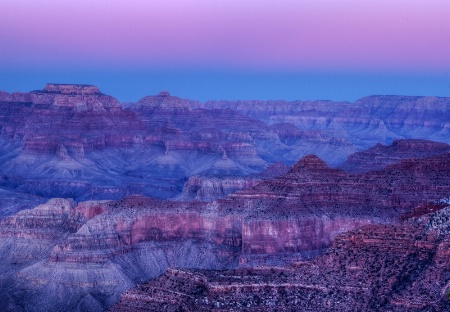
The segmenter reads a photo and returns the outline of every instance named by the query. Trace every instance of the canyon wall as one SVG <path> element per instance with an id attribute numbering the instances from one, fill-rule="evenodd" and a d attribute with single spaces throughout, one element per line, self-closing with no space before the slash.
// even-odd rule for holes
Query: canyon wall
<path id="1" fill-rule="evenodd" d="M 349 173 L 328 167 L 325 162 L 312 155 L 304 157 L 285 174 L 262 182 L 254 187 L 212 202 L 190 201 L 166 201 L 134 195 L 120 201 L 92 201 L 75 204 L 74 200 L 56 199 L 30 210 L 24 210 L 0 222 L 0 249 L 2 253 L 0 283 L 0 301 L 4 311 L 42 311 L 51 310 L 100 311 L 112 305 L 124 291 L 158 276 L 170 268 L 221 270 L 273 265 L 282 266 L 315 258 L 325 253 L 320 259 L 325 259 L 346 240 L 339 235 L 357 228 L 368 229 L 386 229 L 409 213 L 417 217 L 425 208 L 414 210 L 417 206 L 446 197 L 450 192 L 450 154 L 402 161 L 382 170 L 359 174 Z M 413 224 L 398 232 L 421 242 Z M 435 217 L 428 224 L 445 232 L 446 227 L 438 223 L 445 217 Z M 411 253 L 416 256 L 416 248 L 428 248 L 426 241 L 421 245 L 413 245 Z M 258 280 L 257 285 L 265 295 L 269 294 Z M 373 242 L 377 248 L 384 248 L 378 238 Z M 388 230 L 370 230 L 380 236 Z M 223 298 L 222 294 L 232 290 L 226 288 L 217 292 Z"/>
<path id="2" fill-rule="evenodd" d="M 395 139 L 405 138 L 428 139 L 449 143 L 449 135 L 450 125 L 447 117 L 449 106 L 449 99 L 442 97 L 378 95 L 365 97 L 354 102 L 310 101 L 214 101 L 198 104 L 201 107 L 209 108 L 232 109 L 242 113 L 247 116 L 261 120 L 269 124 L 284 123 L 290 123 L 303 130 L 318 130 L 339 133 L 339 137 L 350 137 L 353 144 L 367 148 L 378 143 L 390 143 Z"/>
<path id="3" fill-rule="evenodd" d="M 45 198 L 68 197 L 78 200 L 103 199 L 119 199 L 135 193 L 160 198 L 169 198 L 211 200 L 256 184 L 259 175 L 277 161 L 289 166 L 307 154 L 315 154 L 334 167 L 342 165 L 350 155 L 379 143 L 387 145 L 397 139 L 414 138 L 430 139 L 448 143 L 449 131 L 447 116 L 450 109 L 450 102 L 447 98 L 378 96 L 364 98 L 353 103 L 324 101 L 221 101 L 202 103 L 173 96 L 166 91 L 154 96 L 147 96 L 136 103 L 129 103 L 126 110 L 114 97 L 102 93 L 97 87 L 88 85 L 48 84 L 43 89 L 24 93 L 12 93 L 0 92 L 0 143 L 1 187 L 8 191 Z M 409 158 L 419 157 L 424 149 L 438 148 L 423 145 L 404 147 Z M 372 168 L 360 168 L 361 154 L 352 158 L 341 168 L 367 171 Z M 402 159 L 399 154 L 378 160 L 377 170 Z M 377 149 L 368 153 L 384 153 Z"/>
<path id="4" fill-rule="evenodd" d="M 132 311 L 139 308 L 151 311 L 166 310 L 226 311 L 233 310 L 258 311 L 434 311 L 446 311 L 450 309 L 449 289 L 449 226 L 450 206 L 441 203 L 439 209 L 434 212 L 417 216 L 400 223 L 385 225 L 367 225 L 339 235 L 325 254 L 310 262 L 298 262 L 286 267 L 271 267 L 248 269 L 243 268 L 224 271 L 187 270 L 171 269 L 156 279 L 125 292 L 120 299 L 110 310 L 116 312 Z"/>

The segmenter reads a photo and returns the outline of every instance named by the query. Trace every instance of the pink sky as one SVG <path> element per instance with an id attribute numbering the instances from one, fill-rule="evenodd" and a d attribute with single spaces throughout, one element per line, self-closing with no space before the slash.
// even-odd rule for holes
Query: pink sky
<path id="1" fill-rule="evenodd" d="M 427 71 L 448 71 L 450 67 L 450 0 L 340 0 L 270 0 L 154 0 L 2 0 L 0 4 L 0 68 L 6 66 L 61 66 L 69 61 L 72 66 L 121 66 L 231 68 L 271 70 L 298 70 Z"/>

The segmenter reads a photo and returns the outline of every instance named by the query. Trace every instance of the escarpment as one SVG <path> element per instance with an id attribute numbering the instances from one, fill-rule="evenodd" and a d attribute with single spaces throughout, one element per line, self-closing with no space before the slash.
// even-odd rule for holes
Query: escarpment
<path id="1" fill-rule="evenodd" d="M 416 229 L 418 224 L 410 222 L 397 227 L 390 224 L 404 218 L 406 212 L 413 211 L 413 216 L 421 216 L 421 210 L 413 210 L 418 204 L 443 198 L 450 193 L 449 154 L 404 161 L 381 170 L 362 174 L 353 174 L 331 168 L 316 156 L 310 155 L 300 160 L 291 170 L 281 176 L 264 181 L 250 189 L 238 192 L 226 198 L 210 202 L 189 201 L 166 201 L 134 195 L 120 201 L 82 202 L 75 206 L 73 201 L 55 200 L 34 209 L 23 211 L 2 221 L 0 240 L 4 273 L 0 277 L 4 286 L 0 300 L 15 308 L 25 301 L 29 309 L 39 311 L 51 309 L 80 310 L 88 305 L 94 310 L 106 309 L 119 299 L 120 294 L 138 284 L 157 277 L 171 267 L 187 269 L 222 270 L 244 270 L 260 266 L 273 266 L 284 267 L 294 263 L 313 259 L 319 266 L 321 261 L 338 261 L 330 254 L 335 253 L 343 256 L 348 245 L 361 243 L 377 255 L 390 251 L 393 260 L 405 253 L 418 261 L 429 261 L 429 244 L 434 244 L 432 238 Z M 304 289 L 302 281 L 290 287 L 291 280 L 283 280 L 284 290 L 271 283 L 268 275 L 267 282 L 250 282 L 255 286 L 213 287 L 224 298 L 234 298 L 235 289 L 257 289 L 266 295 L 280 296 L 285 291 L 293 296 Z M 429 219 L 430 227 L 445 233 L 444 217 Z M 384 238 L 391 228 L 397 242 L 391 247 Z M 343 232 L 366 229 L 354 239 Z M 384 296 L 397 285 L 394 279 L 380 295 Z M 12 289 L 21 289 L 21 296 L 12 296 Z M 337 276 L 344 281 L 346 277 L 330 271 L 331 276 Z M 218 299 L 220 306 L 229 304 Z M 241 303 L 233 303 L 235 308 L 241 307 Z M 446 259 L 445 253 L 441 251 L 441 259 Z M 363 259 L 369 261 L 371 256 L 367 254 Z M 323 286 L 328 290 L 336 287 Z M 336 268 L 336 263 L 327 268 Z M 349 267 L 358 266 L 352 262 Z"/>
<path id="2" fill-rule="evenodd" d="M 244 101 L 230 102 L 222 101 L 203 103 L 170 95 L 166 90 L 155 96 L 147 96 L 135 103 L 128 104 L 126 110 L 114 97 L 104 94 L 95 86 L 76 84 L 47 84 L 43 89 L 24 93 L 0 93 L 0 166 L 0 186 L 7 190 L 48 199 L 54 197 L 71 197 L 78 201 L 96 199 L 121 199 L 134 193 L 163 199 L 172 198 L 213 200 L 256 184 L 260 173 L 279 161 L 290 166 L 307 154 L 315 154 L 332 166 L 360 172 L 379 169 L 407 158 L 425 157 L 445 153 L 450 128 L 445 118 L 450 109 L 448 98 L 378 96 L 363 98 L 354 103 L 325 101 Z M 343 165 L 349 156 L 378 144 L 386 145 L 385 149 L 375 147 L 369 151 L 354 155 Z M 442 143 L 409 142 L 403 139 L 431 139 Z M 371 162 L 371 167 L 361 164 Z"/>
<path id="3" fill-rule="evenodd" d="M 372 146 L 379 142 L 390 143 L 394 140 L 402 138 L 429 139 L 448 143 L 449 125 L 447 115 L 449 108 L 449 98 L 428 96 L 407 96 L 378 95 L 361 98 L 353 103 L 345 102 L 319 101 L 213 101 L 200 104 L 201 107 L 210 108 L 233 109 L 247 116 L 262 120 L 268 124 L 283 123 L 289 123 L 305 130 L 315 130 L 339 132 L 339 137 L 351 137 L 352 143 L 367 148 Z M 427 120 L 423 120 L 426 115 Z"/>
<path id="4" fill-rule="evenodd" d="M 0 254 L 0 311 L 91 311 L 170 310 L 327 311 L 413 311 L 448 310 L 449 219 L 450 167 L 448 114 L 450 102 L 447 98 L 382 96 L 367 97 L 353 103 L 324 101 L 222 101 L 203 103 L 173 96 L 166 91 L 123 106 L 115 99 L 91 85 L 48 84 L 44 89 L 25 93 L 0 93 Z"/>
<path id="5" fill-rule="evenodd" d="M 382 169 L 392 164 L 400 162 L 402 160 L 413 158 L 420 158 L 429 157 L 435 155 L 450 153 L 450 145 L 426 140 L 397 140 L 388 146 L 378 144 L 368 150 L 355 153 L 349 156 L 349 158 L 342 164 L 341 168 L 347 171 L 358 172 L 365 172 Z"/>
<path id="6" fill-rule="evenodd" d="M 203 311 L 243 310 L 250 311 L 291 311 L 295 310 L 314 311 L 447 311 L 450 307 L 448 280 L 449 276 L 448 263 L 448 233 L 449 207 L 445 206 L 436 212 L 419 216 L 401 223 L 385 225 L 367 225 L 339 235 L 325 254 L 310 262 L 297 262 L 289 266 L 246 269 L 236 269 L 224 271 L 186 270 L 170 269 L 158 278 L 129 290 L 123 294 L 118 302 L 109 311 L 130 311 L 139 308 L 155 311 L 160 309 L 173 310 L 181 309 Z"/>

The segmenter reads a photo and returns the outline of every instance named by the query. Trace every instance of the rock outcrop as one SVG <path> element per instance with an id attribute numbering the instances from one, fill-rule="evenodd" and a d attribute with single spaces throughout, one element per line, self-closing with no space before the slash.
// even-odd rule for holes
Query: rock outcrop
<path id="1" fill-rule="evenodd" d="M 389 144 L 394 140 L 404 138 L 426 139 L 449 143 L 449 137 L 450 125 L 447 117 L 450 103 L 449 98 L 438 97 L 398 96 L 384 95 L 380 96 L 370 96 L 362 98 L 353 103 L 345 102 L 317 101 L 213 101 L 199 104 L 200 107 L 211 108 L 232 109 L 250 117 L 262 120 L 268 124 L 283 123 L 290 123 L 302 130 L 318 130 L 324 132 L 339 133 L 338 138 L 347 138 L 359 149 L 366 149 L 374 145 L 378 142 Z"/>
<path id="2" fill-rule="evenodd" d="M 201 207 L 190 207 L 186 204 L 168 203 L 157 200 L 133 196 L 121 202 L 84 202 L 75 207 L 72 200 L 54 199 L 32 210 L 25 210 L 12 217 L 8 217 L 0 223 L 0 249 L 2 253 L 0 284 L 0 306 L 3 311 L 44 311 L 53 310 L 100 311 L 111 305 L 123 291 L 138 283 L 160 275 L 170 266 L 223 269 L 236 266 L 241 244 L 241 218 L 232 216 L 219 216 L 196 213 Z"/>
<path id="3" fill-rule="evenodd" d="M 338 169 L 330 168 L 324 161 L 313 155 L 308 155 L 297 162 L 289 172 L 275 179 L 264 181 L 252 188 L 232 194 L 222 203 L 251 202 L 259 207 L 257 213 L 270 215 L 275 212 L 291 216 L 294 212 L 304 215 L 315 216 L 325 215 L 330 218 L 337 217 L 359 215 L 371 215 L 378 216 L 379 220 L 390 220 L 399 216 L 405 211 L 409 211 L 420 203 L 427 202 L 445 197 L 448 191 L 448 183 L 446 175 L 450 172 L 450 153 L 426 158 L 408 159 L 396 164 L 391 165 L 381 170 L 364 173 L 348 173 Z"/>
<path id="4" fill-rule="evenodd" d="M 388 146 L 378 144 L 368 150 L 355 153 L 349 156 L 345 163 L 340 166 L 343 170 L 354 172 L 365 172 L 382 169 L 391 164 L 397 163 L 405 159 L 429 157 L 431 156 L 450 153 L 450 145 L 443 143 L 436 142 L 425 140 L 397 140 Z"/>
<path id="5" fill-rule="evenodd" d="M 363 98 L 354 103 L 259 101 L 201 103 L 172 96 L 167 92 L 145 98 L 125 109 L 113 97 L 103 94 L 96 86 L 49 84 L 44 89 L 25 93 L 0 93 L 0 198 L 3 203 L 0 226 L 0 309 L 7 311 L 100 311 L 108 308 L 128 289 L 161 275 L 170 267 L 175 267 L 150 284 L 128 292 L 120 299 L 124 304 L 161 309 L 259 309 L 350 310 L 427 310 L 434 305 L 442 310 L 449 308 L 445 296 L 448 292 L 448 211 L 438 199 L 448 198 L 450 190 L 449 122 L 450 102 L 447 98 L 379 96 Z M 389 144 L 393 146 L 378 145 L 365 152 L 355 154 L 341 167 L 348 171 L 329 167 L 341 165 L 347 156 L 378 143 Z M 42 204 L 49 197 L 65 197 L 70 199 L 54 199 Z M 179 195 L 178 201 L 160 200 Z M 276 269 L 252 267 L 277 265 Z M 429 142 L 422 139 L 433 139 L 444 143 Z M 287 173 L 286 164 L 295 164 Z"/>
<path id="6" fill-rule="evenodd" d="M 185 111 L 183 110 L 191 111 L 191 103 L 195 105 L 195 101 L 188 100 L 173 96 L 172 97 L 168 91 L 161 91 L 158 95 L 154 96 L 146 96 L 130 107 L 134 110 L 143 110 L 147 112 L 153 112 L 157 110 L 161 110 L 162 111 L 166 110 L 171 113 L 174 111 Z"/>
<path id="7" fill-rule="evenodd" d="M 281 163 L 275 163 L 262 172 L 258 174 L 249 175 L 244 177 L 234 176 L 224 176 L 220 177 L 212 176 L 193 176 L 188 179 L 184 186 L 181 194 L 175 199 L 180 200 L 194 200 L 209 201 L 225 197 L 240 190 L 251 188 L 264 180 L 270 179 L 281 175 L 287 172 L 291 168 Z"/>
<path id="8" fill-rule="evenodd" d="M 49 83 L 44 87 L 43 91 L 50 93 L 62 94 L 75 95 L 101 95 L 101 93 L 98 87 L 92 85 L 78 84 L 61 84 Z"/>
<path id="9" fill-rule="evenodd" d="M 449 134 L 448 115 L 450 103 L 447 98 L 379 96 L 364 98 L 353 103 L 324 101 L 291 102 L 277 101 L 198 102 L 171 96 L 166 90 L 155 96 L 148 96 L 124 109 L 116 99 L 103 93 L 94 85 L 47 84 L 44 89 L 25 93 L 0 93 L 0 161 L 1 187 L 11 191 L 44 197 L 70 197 L 77 200 L 104 199 L 120 199 L 135 193 L 159 198 L 214 199 L 247 186 L 255 185 L 254 177 L 278 161 L 290 166 L 306 154 L 315 154 L 333 166 L 339 166 L 353 153 L 371 147 L 377 143 L 388 144 L 397 139 L 414 138 L 425 138 L 448 143 Z M 415 158 L 413 151 L 417 147 L 410 145 L 405 153 Z M 385 156 L 386 164 L 399 160 L 395 156 Z M 187 189 L 183 192 L 183 186 L 188 180 Z M 350 161 L 358 161 L 355 155 Z M 237 178 L 231 183 L 230 176 Z M 227 182 L 220 180 L 227 176 Z"/>
<path id="10" fill-rule="evenodd" d="M 121 176 L 125 170 L 124 149 L 135 144 L 139 137 L 145 137 L 146 125 L 132 112 L 123 110 L 117 100 L 100 92 L 97 87 L 81 85 L 63 85 L 49 84 L 43 90 L 20 94 L 4 95 L 0 104 L 3 115 L 0 119 L 1 136 L 0 137 L 2 186 L 8 189 L 45 197 L 97 198 L 114 197 L 114 191 L 121 197 L 130 193 Z M 126 181 L 130 183 L 139 181 Z"/>
<path id="11" fill-rule="evenodd" d="M 438 240 L 446 235 L 446 218 L 437 211 L 434 217 L 395 226 L 389 224 L 403 218 L 411 218 L 404 214 L 410 212 L 416 218 L 423 218 L 419 209 L 413 210 L 417 205 L 447 197 L 450 192 L 450 154 L 404 161 L 381 170 L 362 174 L 352 174 L 330 167 L 316 156 L 310 155 L 300 160 L 291 170 L 279 177 L 264 181 L 252 188 L 213 202 L 198 202 L 164 201 L 135 195 L 119 201 L 75 203 L 71 200 L 58 199 L 7 218 L 0 223 L 0 251 L 2 255 L 0 281 L 0 300 L 2 309 L 8 311 L 35 311 L 58 310 L 98 311 L 107 308 L 120 298 L 120 294 L 138 284 L 157 277 L 171 267 L 214 270 L 237 269 L 247 272 L 239 281 L 248 280 L 251 286 L 224 287 L 218 282 L 213 296 L 208 300 L 219 307 L 230 305 L 235 309 L 242 307 L 241 299 L 233 301 L 238 289 L 259 289 L 262 302 L 270 302 L 265 296 L 279 296 L 278 286 L 270 282 L 271 271 L 251 271 L 251 267 L 272 265 L 285 266 L 294 262 L 309 260 L 326 253 L 313 263 L 327 263 L 330 276 L 338 276 L 347 288 L 339 290 L 337 286 L 323 286 L 327 291 L 337 289 L 350 301 L 345 276 L 340 275 L 332 256 L 335 252 L 347 259 L 343 245 L 352 243 L 341 233 L 361 227 L 372 234 L 361 234 L 362 249 L 374 239 L 374 247 L 370 247 L 364 257 L 367 267 L 379 261 L 379 257 L 370 258 L 370 252 L 376 250 L 375 255 L 391 252 L 393 260 L 406 253 L 408 259 L 425 259 L 432 234 L 421 235 L 419 223 L 426 222 L 429 233 L 436 233 Z M 283 284 L 289 296 L 279 298 L 288 302 L 296 296 L 308 294 L 311 279 L 318 285 L 327 279 L 321 275 L 305 278 L 296 273 L 295 278 L 283 277 Z M 382 241 L 385 234 L 396 233 L 394 247 L 403 242 L 408 246 L 390 251 Z M 266 274 L 266 282 L 251 279 L 251 275 Z M 394 279 L 385 292 L 375 293 L 383 296 L 397 285 Z M 398 274 L 409 274 L 410 270 L 401 267 Z M 321 307 L 325 299 L 311 305 Z M 246 301 L 248 291 L 244 290 L 241 294 Z M 208 273 L 215 279 L 221 273 Z M 194 283 L 186 288 L 195 289 L 198 285 Z M 442 260 L 446 254 L 442 248 Z M 205 301 L 196 304 L 210 304 Z"/>
<path id="12" fill-rule="evenodd" d="M 158 311 L 162 309 L 169 311 L 185 310 L 208 311 L 240 310 L 251 311 L 421 311 L 446 311 L 450 309 L 450 301 L 448 297 L 450 290 L 448 282 L 450 274 L 448 257 L 450 208 L 441 206 L 440 210 L 411 219 L 402 223 L 386 225 L 368 225 L 338 236 L 329 250 L 322 256 L 311 262 L 299 262 L 287 267 L 270 267 L 254 269 L 238 269 L 218 272 L 212 271 L 195 271 L 171 269 L 158 278 L 128 291 L 123 294 L 120 300 L 109 310 L 114 312 L 142 309 L 149 311 Z"/>

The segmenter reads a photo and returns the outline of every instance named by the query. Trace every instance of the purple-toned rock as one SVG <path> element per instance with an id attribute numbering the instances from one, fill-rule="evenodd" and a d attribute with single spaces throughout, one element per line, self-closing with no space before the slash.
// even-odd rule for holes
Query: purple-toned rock
<path id="1" fill-rule="evenodd" d="M 101 94 L 98 88 L 98 87 L 90 85 L 78 84 L 57 84 L 49 83 L 44 87 L 43 91 L 45 91 L 51 93 L 56 93 L 74 95 L 99 95 Z"/>
<path id="2" fill-rule="evenodd" d="M 429 139 L 442 142 L 449 143 L 450 125 L 447 117 L 450 110 L 450 98 L 437 97 L 391 96 L 385 95 L 383 96 L 370 96 L 362 98 L 353 103 L 345 102 L 313 101 L 212 101 L 201 104 L 197 107 L 220 109 L 232 109 L 250 117 L 261 120 L 269 124 L 284 123 L 292 124 L 301 130 L 317 130 L 323 133 L 331 132 L 335 136 L 349 140 L 359 149 L 365 149 L 374 145 L 378 142 L 389 144 L 394 140 L 404 138 Z"/>
<path id="3" fill-rule="evenodd" d="M 208 176 L 193 176 L 188 179 L 184 186 L 181 194 L 175 199 L 180 200 L 194 200 L 209 201 L 225 197 L 230 194 L 241 190 L 250 188 L 265 180 L 279 176 L 287 172 L 290 168 L 282 163 L 275 163 L 259 174 L 255 174 L 242 177 L 236 176 L 228 176 L 226 175 L 222 177 Z"/>
<path id="4" fill-rule="evenodd" d="M 450 273 L 449 238 L 449 227 L 450 206 L 402 223 L 386 225 L 367 225 L 337 236 L 331 247 L 325 254 L 310 262 L 298 262 L 286 267 L 272 267 L 237 269 L 218 272 L 214 271 L 169 269 L 161 276 L 156 279 L 129 290 L 123 294 L 118 302 L 111 307 L 110 311 L 119 312 L 132 311 L 138 308 L 155 311 L 163 309 L 168 311 L 185 310 L 207 311 L 216 310 L 274 311 L 275 309 L 285 311 L 448 311 L 450 307 L 448 278 Z"/>
<path id="5" fill-rule="evenodd" d="M 194 101 L 189 100 L 180 98 L 175 96 L 171 96 L 168 91 L 161 91 L 158 95 L 154 96 L 147 96 L 143 98 L 130 108 L 137 111 L 142 110 L 148 112 L 153 112 L 156 110 L 181 111 L 185 110 L 190 111 L 191 109 L 191 105 Z"/>
<path id="6" fill-rule="evenodd" d="M 279 177 L 264 181 L 252 188 L 213 202 L 197 202 L 163 201 L 134 195 L 120 201 L 80 203 L 76 207 L 71 200 L 55 200 L 31 210 L 25 210 L 0 222 L 0 250 L 2 254 L 0 283 L 5 291 L 0 291 L 0 300 L 10 311 L 24 304 L 31 309 L 104 310 L 113 304 L 124 291 L 160 275 L 169 267 L 222 270 L 243 267 L 282 265 L 307 260 L 327 252 L 313 262 L 310 271 L 292 274 L 298 269 L 281 269 L 284 273 L 280 276 L 284 290 L 279 289 L 277 283 L 273 284 L 268 270 L 250 271 L 238 281 L 247 280 L 252 285 L 231 287 L 213 281 L 208 300 L 235 309 L 242 307 L 236 289 L 247 289 L 241 293 L 244 298 L 257 290 L 262 299 L 276 292 L 281 300 L 306 295 L 318 285 L 320 292 L 313 295 L 321 299 L 322 289 L 337 291 L 329 299 L 332 308 L 344 297 L 349 308 L 360 294 L 369 296 L 356 307 L 378 308 L 386 304 L 378 300 L 393 292 L 402 295 L 397 281 L 428 262 L 436 240 L 446 239 L 448 219 L 438 211 L 431 217 L 426 218 L 413 209 L 419 204 L 444 198 L 450 193 L 450 162 L 447 155 L 403 161 L 379 171 L 353 175 L 330 167 L 316 156 L 310 155 L 300 160 L 290 171 Z M 371 266 L 380 263 L 379 255 L 388 255 L 385 259 L 400 259 L 394 271 L 395 279 L 389 280 L 387 264 L 374 271 L 378 279 L 371 275 Z M 422 219 L 409 220 L 400 226 L 373 224 L 379 222 L 394 223 L 408 211 Z M 312 305 L 317 311 L 328 306 L 327 300 L 298 302 L 305 306 Z M 368 283 L 360 292 L 352 292 L 356 280 Z M 437 252 L 439 261 L 446 261 L 445 245 Z M 371 296 L 371 288 L 386 285 Z M 411 259 L 418 267 L 407 266 Z M 425 223 L 426 233 L 419 227 Z M 250 278 L 249 272 L 254 272 L 255 279 Z M 344 272 L 341 263 L 348 263 Z M 327 273 L 325 277 L 319 274 L 322 270 Z M 362 226 L 363 232 L 353 230 Z M 326 250 L 335 238 L 331 249 Z M 388 242 L 393 234 L 393 244 Z M 197 301 L 208 306 L 207 301 Z M 364 269 L 355 269 L 360 264 Z"/>
<path id="7" fill-rule="evenodd" d="M 367 172 L 382 169 L 392 164 L 397 163 L 405 159 L 423 158 L 443 154 L 450 153 L 450 145 L 442 143 L 424 140 L 397 140 L 387 147 L 379 143 L 366 151 L 358 152 L 349 156 L 346 162 L 340 167 L 344 170 L 354 172 Z"/>
<path id="8" fill-rule="evenodd" d="M 125 111 L 113 97 L 104 94 L 95 86 L 72 84 L 47 84 L 44 89 L 25 93 L 0 93 L 0 154 L 0 173 L 8 182 L 4 187 L 44 197 L 71 197 L 77 200 L 98 199 L 119 199 L 135 193 L 162 198 L 174 198 L 182 193 L 184 183 L 191 177 L 207 176 L 216 179 L 236 175 L 237 180 L 260 173 L 273 163 L 280 162 L 291 165 L 306 154 L 315 154 L 333 166 L 340 166 L 349 155 L 380 142 L 387 145 L 393 140 L 407 137 L 426 138 L 447 142 L 450 126 L 444 117 L 449 110 L 449 99 L 429 97 L 368 97 L 354 103 L 323 101 L 290 102 L 280 101 L 249 101 L 201 103 L 173 96 L 164 90 L 159 95 L 145 97 Z M 231 182 L 222 187 L 219 182 L 205 182 L 203 195 L 188 195 L 189 198 L 216 198 L 254 183 Z M 401 117 L 409 122 L 399 123 Z M 203 186 L 194 186 L 200 190 Z"/>

